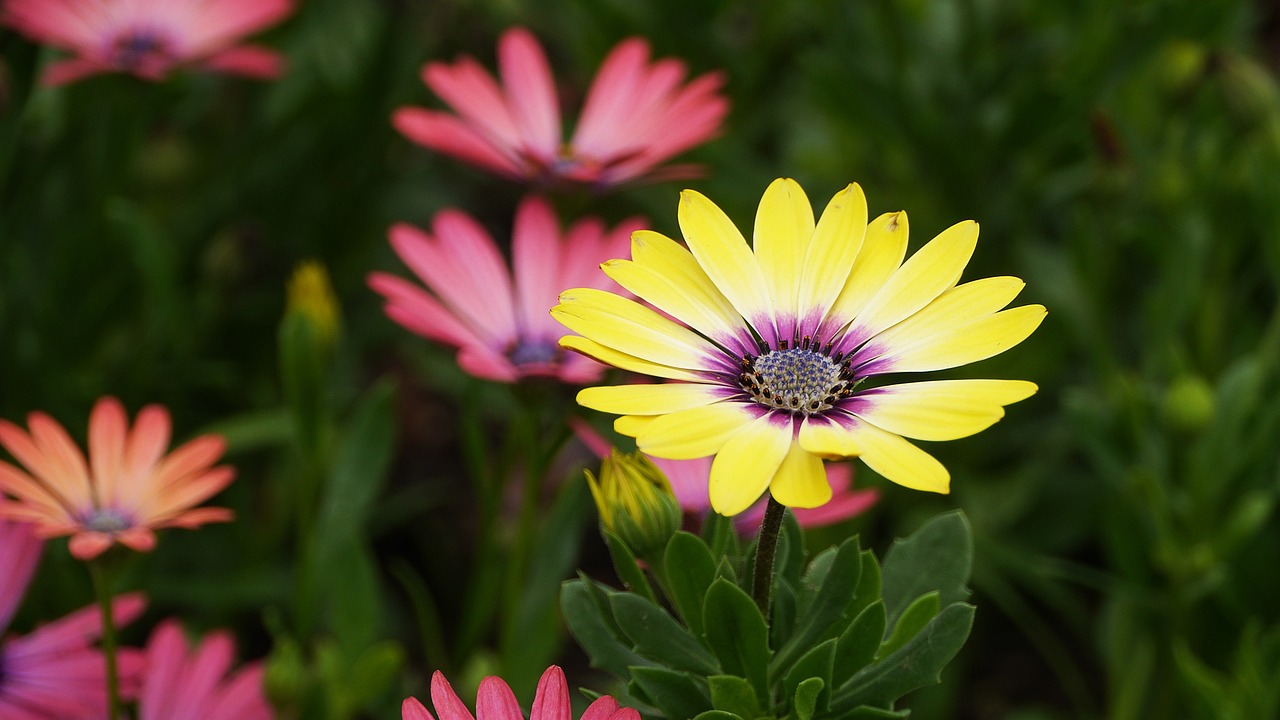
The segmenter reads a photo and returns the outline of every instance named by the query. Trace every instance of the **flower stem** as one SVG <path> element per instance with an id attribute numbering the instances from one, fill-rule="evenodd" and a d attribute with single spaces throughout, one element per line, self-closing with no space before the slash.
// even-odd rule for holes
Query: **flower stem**
<path id="1" fill-rule="evenodd" d="M 106 679 L 108 698 L 109 720 L 118 720 L 121 716 L 121 707 L 116 639 L 116 632 L 113 614 L 114 584 L 109 570 L 106 566 L 106 562 L 100 558 L 89 563 L 89 568 L 102 619 L 102 645 L 106 668 Z"/>
<path id="2" fill-rule="evenodd" d="M 774 562 L 782 523 L 785 513 L 785 507 L 779 503 L 770 495 L 758 537 L 753 580 L 753 598 L 768 623 L 769 618 Z"/>

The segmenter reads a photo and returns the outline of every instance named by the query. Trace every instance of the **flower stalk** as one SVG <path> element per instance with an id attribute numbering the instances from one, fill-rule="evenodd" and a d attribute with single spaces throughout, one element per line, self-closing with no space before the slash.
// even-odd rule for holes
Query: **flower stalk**
<path id="1" fill-rule="evenodd" d="M 770 613 L 772 581 L 777 545 L 779 540 L 782 522 L 785 514 L 785 507 L 770 494 L 758 538 L 753 578 L 753 598 L 768 624 Z"/>
<path id="2" fill-rule="evenodd" d="M 120 720 L 122 711 L 117 651 L 116 632 L 113 614 L 114 581 L 111 570 L 107 565 L 109 561 L 100 557 L 88 563 L 90 573 L 102 620 L 102 648 L 105 661 L 106 679 L 106 686 L 108 697 L 108 720 Z"/>

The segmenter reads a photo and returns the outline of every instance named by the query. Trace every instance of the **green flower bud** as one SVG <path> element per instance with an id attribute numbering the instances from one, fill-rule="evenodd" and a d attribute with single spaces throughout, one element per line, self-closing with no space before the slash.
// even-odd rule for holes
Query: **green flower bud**
<path id="1" fill-rule="evenodd" d="M 305 318 L 320 349 L 326 353 L 332 349 L 340 330 L 338 303 L 325 268 L 318 261 L 311 260 L 300 263 L 288 281 L 286 315 L 296 314 Z"/>
<path id="2" fill-rule="evenodd" d="M 622 454 L 615 449 L 602 462 L 599 479 L 586 470 L 589 487 L 598 509 L 602 527 L 618 536 L 637 557 L 647 558 L 662 552 L 667 543 L 679 528 L 682 517 L 681 509 L 668 480 L 662 472 L 651 460 L 640 453 Z"/>
<path id="3" fill-rule="evenodd" d="M 277 638 L 275 647 L 265 664 L 263 687 L 267 698 L 275 708 L 299 707 L 309 691 L 310 679 L 310 672 L 298 644 L 289 638 Z"/>

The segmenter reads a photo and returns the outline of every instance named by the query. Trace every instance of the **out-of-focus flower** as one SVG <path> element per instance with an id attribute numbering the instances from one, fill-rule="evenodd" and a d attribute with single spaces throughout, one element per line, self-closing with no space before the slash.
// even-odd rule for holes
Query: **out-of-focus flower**
<path id="1" fill-rule="evenodd" d="M 70 535 L 70 551 L 81 560 L 92 559 L 117 542 L 138 551 L 150 551 L 155 545 L 155 530 L 168 527 L 193 528 L 208 522 L 230 521 L 232 514 L 228 509 L 194 507 L 224 489 L 234 477 L 233 468 L 213 465 L 224 452 L 225 441 L 217 435 L 198 436 L 167 455 L 172 421 L 167 410 L 155 404 L 142 408 L 131 431 L 124 409 L 118 400 L 108 397 L 97 401 L 89 421 L 89 462 L 61 425 L 44 413 L 32 412 L 28 420 L 30 433 L 7 421 L 0 420 L 0 443 L 23 465 L 23 469 L 0 460 L 0 491 L 15 499 L 0 499 L 0 517 L 35 523 L 37 533 L 44 537 Z"/>
<path id="2" fill-rule="evenodd" d="M 147 80 L 159 80 L 177 68 L 185 66 L 262 78 L 278 76 L 283 60 L 275 51 L 255 45 L 237 45 L 242 37 L 276 23 L 292 12 L 292 0 L 3 0 L 1 21 L 35 40 L 73 52 L 76 56 L 49 65 L 42 79 L 45 85 L 59 85 L 99 73 L 126 72 Z"/>
<path id="3" fill-rule="evenodd" d="M 566 679 L 561 668 L 553 665 L 545 671 L 539 682 L 528 720 L 572 720 L 571 707 Z M 524 714 L 508 685 L 499 678 L 490 675 L 482 680 L 477 693 L 477 716 L 483 720 L 524 720 Z M 441 673 L 437 671 L 433 676 L 431 686 L 431 698 L 439 720 L 476 720 Z M 635 709 L 620 708 L 615 699 L 608 695 L 597 698 L 584 712 L 580 720 L 642 720 Z M 404 701 L 402 707 L 402 720 L 437 720 L 417 699 L 411 697 Z"/>
<path id="4" fill-rule="evenodd" d="M 249 663 L 229 674 L 235 654 L 235 644 L 230 634 L 225 632 L 210 633 L 190 651 L 178 621 L 166 620 L 153 631 L 146 648 L 147 665 L 138 704 L 138 720 L 269 720 L 275 716 L 263 694 L 263 668 L 260 662 Z"/>
<path id="5" fill-rule="evenodd" d="M 512 272 L 491 237 L 475 220 L 457 210 L 445 210 L 435 215 L 432 235 L 407 224 L 396 224 L 389 233 L 393 250 L 427 287 L 384 273 L 372 273 L 368 279 L 370 287 L 384 296 L 386 315 L 408 329 L 434 341 L 459 348 L 457 359 L 463 370 L 477 377 L 511 383 L 525 377 L 549 377 L 577 385 L 599 379 L 606 368 L 591 360 L 562 350 L 556 342 L 562 330 L 547 312 L 565 284 L 583 283 L 591 287 L 617 287 L 597 271 L 599 264 L 626 248 L 630 233 L 643 225 L 639 219 L 625 221 L 609 232 L 597 218 L 584 219 L 572 225 L 563 236 L 551 206 L 542 198 L 530 197 L 520 202 L 514 222 Z"/>
<path id="6" fill-rule="evenodd" d="M 340 324 L 338 303 L 327 273 L 323 265 L 314 259 L 299 264 L 288 281 L 286 314 L 297 314 L 307 319 L 320 346 L 326 350 L 331 349 L 339 334 Z"/>
<path id="7" fill-rule="evenodd" d="M 719 92 L 724 80 L 719 73 L 706 73 L 685 84 L 686 64 L 670 58 L 651 62 L 648 42 L 638 38 L 626 39 L 610 52 L 592 84 L 571 140 L 565 144 L 553 77 L 541 46 L 527 30 L 517 28 L 506 31 L 498 42 L 498 60 L 501 84 L 473 58 L 463 56 L 452 65 L 433 61 L 423 67 L 422 80 L 454 110 L 455 114 L 412 107 L 399 108 L 392 117 L 394 126 L 413 141 L 514 180 L 542 183 L 570 182 L 607 187 L 634 180 L 697 176 L 701 169 L 690 166 L 658 167 L 670 158 L 715 136 L 730 105 Z"/>
<path id="8" fill-rule="evenodd" d="M 603 527 L 618 536 L 638 557 L 648 557 L 654 553 L 660 553 L 680 526 L 681 507 L 665 475 L 649 458 L 639 453 L 625 454 L 613 449 L 603 457 L 598 480 L 589 470 L 585 472 Z"/>
<path id="9" fill-rule="evenodd" d="M 27 588 L 40 556 L 42 543 L 28 524 L 0 520 L 0 718 L 7 720 L 44 720 L 70 718 L 105 717 L 107 710 L 105 663 L 102 653 L 92 646 L 101 631 L 101 614 L 96 606 L 87 607 L 58 620 L 39 627 L 26 636 L 6 636 L 5 632 Z M 120 648 L 118 655 L 122 697 L 131 698 L 136 691 L 144 663 L 141 652 Z M 126 624 L 142 613 L 146 602 L 140 594 L 122 595 L 114 600 L 113 617 L 117 625 Z"/>
<path id="10" fill-rule="evenodd" d="M 856 456 L 888 480 L 915 489 L 948 493 L 950 474 L 936 459 L 905 439 L 950 440 L 980 432 L 1003 416 L 1003 406 L 1034 394 L 1036 385 L 1018 380 L 954 380 L 862 386 L 883 375 L 947 369 L 991 357 L 1021 342 L 1041 323 L 1046 311 L 1038 304 L 1003 310 L 1024 286 L 1018 278 L 997 277 L 956 285 L 977 243 L 977 223 L 960 223 L 943 232 L 904 263 L 908 226 L 905 213 L 887 213 L 868 225 L 865 198 L 855 183 L 836 195 L 816 224 L 807 196 L 794 180 L 778 179 L 765 191 L 756 218 L 753 249 L 723 212 L 701 194 L 687 189 L 680 197 L 679 220 L 688 248 L 652 231 L 634 234 L 631 260 L 612 260 L 602 265 L 607 275 L 663 312 L 592 287 L 567 290 L 551 313 L 578 336 L 564 336 L 561 345 L 621 368 L 675 381 L 663 384 L 596 387 L 579 392 L 579 404 L 620 415 L 614 429 L 636 438 L 639 450 L 658 457 L 689 459 L 714 455 L 708 482 L 711 506 L 722 515 L 738 515 L 756 502 L 767 489 L 780 504 L 801 508 L 821 507 L 833 497 L 822 459 Z"/>
<path id="11" fill-rule="evenodd" d="M 862 514 L 878 501 L 880 491 L 874 488 L 857 490 L 853 489 L 853 469 L 848 463 L 826 464 L 827 480 L 833 491 L 832 499 L 818 508 L 792 508 L 796 519 L 802 527 L 819 527 L 834 524 Z M 652 462 L 665 476 L 681 508 L 692 515 L 700 515 L 711 508 L 708 485 L 712 456 L 685 460 L 651 458 Z M 575 435 L 599 458 L 606 458 L 612 450 L 609 442 L 587 423 L 572 417 L 569 421 Z M 740 532 L 748 533 L 758 530 L 764 516 L 767 501 L 762 499 L 733 519 Z"/>

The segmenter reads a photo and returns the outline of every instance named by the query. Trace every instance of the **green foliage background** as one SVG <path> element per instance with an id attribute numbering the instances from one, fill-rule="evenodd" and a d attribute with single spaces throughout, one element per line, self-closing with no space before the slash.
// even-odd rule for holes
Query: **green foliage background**
<path id="1" fill-rule="evenodd" d="M 221 501 L 237 509 L 237 524 L 165 535 L 157 552 L 135 563 L 129 582 L 153 595 L 152 616 L 180 613 L 192 627 L 236 626 L 251 656 L 294 646 L 330 685 L 331 702 L 382 714 L 444 663 L 418 635 L 416 617 L 455 617 L 469 564 L 467 448 L 494 441 L 516 397 L 460 375 L 448 351 L 430 346 L 386 320 L 363 280 L 370 270 L 403 271 L 385 243 L 386 226 L 401 219 L 425 226 L 438 209 L 460 206 L 505 239 L 520 190 L 411 144 L 389 127 L 391 110 L 405 104 L 440 106 L 416 77 L 422 62 L 468 53 L 492 68 L 495 37 L 508 25 L 526 25 L 544 41 L 571 109 L 609 47 L 629 34 L 649 37 L 658 55 L 683 58 L 695 72 L 723 70 L 733 107 L 721 137 L 689 155 L 711 171 L 693 183 L 745 227 L 767 182 L 791 175 L 820 203 L 853 179 L 866 189 L 872 214 L 906 208 L 916 247 L 957 220 L 978 219 L 983 233 L 967 278 L 1009 273 L 1028 280 L 1023 300 L 1048 305 L 1049 319 L 1027 344 L 962 374 L 1034 379 L 1042 390 L 986 434 L 931 449 L 952 469 L 954 495 L 934 498 L 893 487 L 860 467 L 859 485 L 884 485 L 884 500 L 868 516 L 810 539 L 817 546 L 860 530 L 864 547 L 882 548 L 940 510 L 963 507 L 975 530 L 973 635 L 938 687 L 913 696 L 914 718 L 1262 718 L 1280 709 L 1276 502 L 1280 427 L 1280 97 L 1274 76 L 1280 19 L 1265 3 L 778 0 L 766 3 L 705 0 L 456 0 L 452 2 L 306 0 L 296 15 L 263 38 L 289 56 L 289 74 L 272 83 L 186 73 L 160 85 L 104 76 L 52 91 L 33 82 L 50 53 L 5 30 L 0 40 L 0 415 L 15 421 L 44 409 L 81 436 L 93 400 L 114 393 L 133 410 L 150 401 L 171 407 L 179 439 L 208 429 L 228 433 L 240 479 Z M 322 386 L 315 445 L 300 441 L 281 367 L 281 338 L 285 278 L 306 257 L 328 266 L 342 305 L 343 335 Z M 596 213 L 612 223 L 638 211 L 674 236 L 677 185 L 661 184 L 563 204 L 562 215 Z M 63 549 L 52 548 L 18 625 L 87 604 L 87 582 Z M 320 521 L 341 529 L 309 560 L 291 534 L 296 488 L 317 487 Z M 586 533 L 581 563 L 608 566 L 598 540 Z M 349 567 L 341 593 L 307 572 Z M 356 688 L 364 671 L 387 680 L 364 698 Z M 572 684 L 582 659 L 563 649 Z"/>

